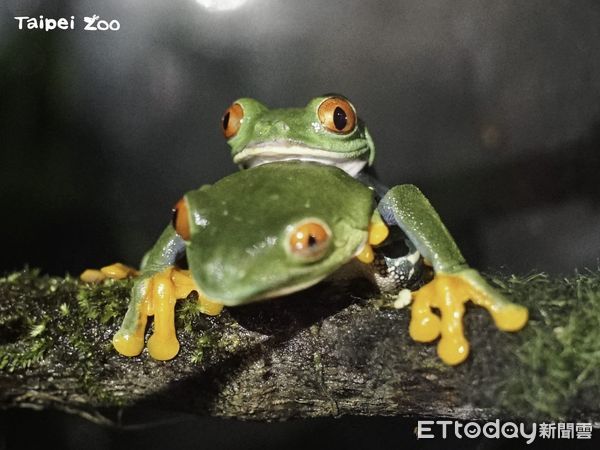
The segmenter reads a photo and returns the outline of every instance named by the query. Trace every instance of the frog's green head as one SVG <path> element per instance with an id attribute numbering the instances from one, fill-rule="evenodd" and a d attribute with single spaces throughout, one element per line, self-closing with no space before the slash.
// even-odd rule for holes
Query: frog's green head
<path id="1" fill-rule="evenodd" d="M 229 306 L 233 306 L 294 292 L 316 283 L 350 261 L 365 248 L 373 207 L 372 191 L 336 167 L 313 163 L 288 161 L 271 163 L 233 174 L 208 187 L 186 194 L 185 199 L 189 229 L 187 239 L 187 259 L 193 277 L 200 289 L 208 298 Z"/>
<path id="2" fill-rule="evenodd" d="M 313 161 L 337 166 L 354 176 L 367 164 L 372 164 L 375 151 L 373 142 L 364 124 L 357 116 L 354 106 L 344 96 L 331 94 L 314 98 L 303 108 L 275 109 L 271 110 L 256 100 L 249 98 L 238 99 L 226 110 L 222 118 L 222 130 L 230 146 L 234 162 L 244 168 L 248 168 L 274 161 L 293 160 Z"/>

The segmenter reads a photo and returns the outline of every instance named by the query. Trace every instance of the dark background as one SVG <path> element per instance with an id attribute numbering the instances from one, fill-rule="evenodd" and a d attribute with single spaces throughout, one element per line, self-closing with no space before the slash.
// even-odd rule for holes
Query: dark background
<path id="1" fill-rule="evenodd" d="M 223 110 L 238 96 L 252 96 L 272 107 L 304 106 L 313 96 L 336 91 L 349 97 L 368 126 L 377 146 L 376 170 L 387 185 L 416 183 L 433 202 L 471 263 L 479 268 L 524 273 L 535 270 L 570 274 L 576 268 L 597 268 L 600 242 L 600 3 L 594 0 L 481 1 L 471 0 L 300 1 L 248 0 L 235 11 L 210 10 L 193 0 L 161 1 L 72 1 L 6 0 L 0 6 L 0 273 L 21 268 L 26 264 L 58 276 L 118 261 L 136 265 L 170 218 L 170 208 L 185 192 L 235 171 L 218 124 Z M 378 421 L 319 422 L 272 429 L 286 445 L 311 431 L 322 432 L 364 426 L 368 436 L 382 435 L 391 448 L 415 444 L 409 432 L 415 423 Z M 2 415 L 5 430 L 21 433 L 16 423 L 62 423 L 62 440 L 85 436 L 89 429 L 58 417 Z M 77 31 L 19 31 L 14 16 L 39 16 L 76 18 Z M 120 20 L 119 32 L 82 32 L 84 15 Z M 131 434 L 108 435 L 95 430 L 112 446 L 134 439 Z M 196 427 L 210 427 L 209 422 L 195 421 L 181 432 L 189 438 Z M 271 430 L 244 428 L 241 436 L 267 436 Z M 14 441 L 0 439 L 0 449 Z"/>

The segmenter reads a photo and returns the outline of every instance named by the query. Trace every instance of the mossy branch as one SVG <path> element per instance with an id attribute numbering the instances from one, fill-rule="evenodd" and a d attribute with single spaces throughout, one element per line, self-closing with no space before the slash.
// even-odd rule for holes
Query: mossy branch
<path id="1" fill-rule="evenodd" d="M 505 276 L 487 277 L 516 302 L 529 306 L 531 318 L 525 330 L 517 333 L 498 332 L 485 312 L 471 306 L 465 320 L 472 353 L 467 362 L 455 368 L 443 365 L 435 354 L 435 346 L 415 343 L 408 336 L 409 309 L 393 309 L 393 299 L 376 295 L 360 282 L 345 287 L 321 285 L 290 297 L 227 310 L 218 317 L 203 316 L 192 298 L 178 302 L 177 319 L 181 351 L 176 359 L 166 362 L 153 361 L 145 352 L 137 358 L 124 358 L 114 351 L 109 342 L 126 310 L 131 281 L 108 281 L 98 285 L 84 284 L 73 278 L 44 277 L 28 269 L 0 279 L 0 407 L 56 408 L 76 413 L 95 421 L 106 421 L 110 411 L 136 406 L 208 415 L 264 420 L 349 414 L 372 415 L 428 415 L 475 419 L 502 417 L 554 420 L 600 421 L 600 295 L 600 271 L 559 279 L 540 274 L 525 277 Z"/>

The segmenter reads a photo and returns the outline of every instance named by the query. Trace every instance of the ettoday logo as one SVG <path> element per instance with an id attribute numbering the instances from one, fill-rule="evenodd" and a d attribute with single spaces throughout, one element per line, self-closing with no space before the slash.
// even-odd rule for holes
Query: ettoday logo
<path id="1" fill-rule="evenodd" d="M 591 439 L 592 423 L 533 423 L 529 424 L 509 422 L 501 423 L 498 418 L 494 421 L 482 424 L 475 422 L 464 423 L 459 421 L 447 420 L 418 420 L 416 432 L 418 439 L 432 439 L 437 438 L 446 439 L 453 436 L 458 439 L 466 438 L 471 439 L 482 437 L 490 439 L 524 439 L 527 444 L 534 442 L 536 438 L 547 439 Z"/>

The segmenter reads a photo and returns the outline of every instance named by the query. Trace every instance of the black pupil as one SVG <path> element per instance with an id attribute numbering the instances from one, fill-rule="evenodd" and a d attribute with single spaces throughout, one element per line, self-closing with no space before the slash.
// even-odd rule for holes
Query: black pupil
<path id="1" fill-rule="evenodd" d="M 228 124 L 230 116 L 230 114 L 228 111 L 223 117 L 222 121 L 223 129 L 227 129 L 228 128 Z"/>
<path id="2" fill-rule="evenodd" d="M 309 235 L 308 239 L 308 243 L 307 241 L 309 247 L 313 247 L 317 244 L 317 240 L 314 235 Z"/>
<path id="3" fill-rule="evenodd" d="M 342 108 L 338 106 L 339 107 L 336 107 L 333 113 L 333 121 L 335 126 L 337 130 L 342 130 L 346 127 L 347 123 L 347 118 L 346 114 Z"/>

